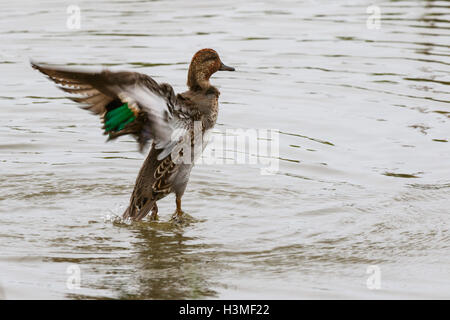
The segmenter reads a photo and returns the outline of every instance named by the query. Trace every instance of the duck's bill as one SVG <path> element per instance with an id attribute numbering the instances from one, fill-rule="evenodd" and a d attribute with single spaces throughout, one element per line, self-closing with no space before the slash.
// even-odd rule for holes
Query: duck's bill
<path id="1" fill-rule="evenodd" d="M 220 68 L 219 71 L 235 71 L 235 68 L 228 66 L 222 63 Z"/>

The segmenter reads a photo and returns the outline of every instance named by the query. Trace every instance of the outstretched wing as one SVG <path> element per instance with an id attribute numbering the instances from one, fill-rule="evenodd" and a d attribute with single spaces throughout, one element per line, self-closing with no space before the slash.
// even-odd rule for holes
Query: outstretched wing
<path id="1" fill-rule="evenodd" d="M 100 116 L 104 126 L 104 134 L 108 134 L 110 139 L 114 139 L 122 135 L 130 134 L 134 136 L 138 142 L 141 150 L 149 143 L 153 141 L 156 149 L 164 149 L 161 153 L 162 157 L 168 155 L 175 146 L 178 140 L 188 132 L 197 116 L 197 111 L 184 105 L 178 101 L 173 89 L 169 84 L 159 84 L 148 75 L 132 72 L 114 72 L 107 70 L 99 72 L 91 72 L 50 67 L 40 65 L 32 62 L 32 67 L 46 75 L 53 81 L 58 84 L 60 89 L 72 94 L 79 95 L 78 97 L 70 97 L 73 101 L 83 104 L 82 108 L 90 111 Z"/>

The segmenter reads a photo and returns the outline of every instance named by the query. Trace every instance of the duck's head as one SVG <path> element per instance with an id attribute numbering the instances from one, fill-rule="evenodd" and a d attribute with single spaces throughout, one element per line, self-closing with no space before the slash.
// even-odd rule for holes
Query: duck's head
<path id="1" fill-rule="evenodd" d="M 207 89 L 211 86 L 209 82 L 209 78 L 217 71 L 234 71 L 235 69 L 224 64 L 219 57 L 218 53 L 212 49 L 202 49 L 197 52 L 193 57 L 190 64 L 189 68 L 187 86 L 192 90 L 198 90 Z"/>

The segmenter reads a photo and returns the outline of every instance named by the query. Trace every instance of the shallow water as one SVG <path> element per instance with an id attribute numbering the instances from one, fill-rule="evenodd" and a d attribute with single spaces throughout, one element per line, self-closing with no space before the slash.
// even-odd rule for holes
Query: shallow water
<path id="1" fill-rule="evenodd" d="M 286 1 L 280 2 L 198 1 L 193 4 L 183 1 L 76 1 L 81 10 L 81 30 L 71 30 L 66 27 L 67 5 L 52 1 L 21 1 L 0 3 L 0 71 L 0 255 L 0 298 L 129 298 L 162 299 L 204 298 L 334 298 L 450 298 L 450 195 L 450 88 L 450 4 L 445 1 L 375 1 L 382 13 L 381 29 L 367 29 L 367 8 L 373 1 Z M 237 72 L 215 74 L 212 82 L 221 89 L 221 110 L 214 135 L 219 136 L 227 129 L 250 128 L 279 130 L 279 169 L 275 175 L 261 175 L 260 165 L 199 165 L 194 169 L 182 204 L 193 220 L 181 227 L 167 223 L 174 208 L 173 196 L 160 201 L 160 222 L 127 224 L 111 222 L 111 217 L 122 214 L 145 155 L 138 152 L 136 143 L 129 136 L 105 145 L 99 119 L 80 109 L 43 76 L 30 68 L 28 59 L 57 64 L 132 70 L 149 74 L 157 80 L 171 83 L 177 92 L 184 91 L 188 64 L 193 53 L 204 47 L 216 48 L 225 63 L 236 67 Z M 371 269 L 379 270 L 380 289 L 370 289 Z M 80 288 L 70 287 L 73 269 L 80 272 Z"/>

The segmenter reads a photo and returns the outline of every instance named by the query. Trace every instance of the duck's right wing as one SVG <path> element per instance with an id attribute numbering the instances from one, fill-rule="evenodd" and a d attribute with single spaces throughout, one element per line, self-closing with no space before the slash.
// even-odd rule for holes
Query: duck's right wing
<path id="1" fill-rule="evenodd" d="M 198 117 L 198 111 L 188 107 L 178 101 L 173 89 L 169 84 L 159 84 L 152 78 L 144 74 L 132 72 L 114 72 L 106 70 L 99 72 L 91 72 L 42 66 L 32 62 L 33 67 L 49 77 L 53 81 L 58 84 L 60 89 L 73 94 L 83 95 L 80 97 L 70 97 L 73 101 L 83 104 L 83 108 L 88 110 L 100 116 L 104 126 L 104 134 L 108 134 L 110 139 L 114 139 L 122 135 L 131 134 L 136 138 L 142 151 L 145 146 L 153 141 L 156 149 L 162 149 L 161 155 L 167 156 L 176 145 L 178 140 L 192 128 L 194 120 Z"/>

